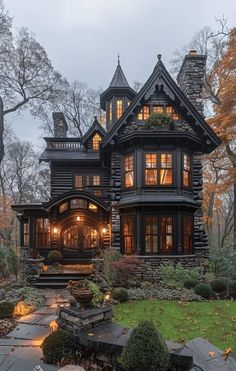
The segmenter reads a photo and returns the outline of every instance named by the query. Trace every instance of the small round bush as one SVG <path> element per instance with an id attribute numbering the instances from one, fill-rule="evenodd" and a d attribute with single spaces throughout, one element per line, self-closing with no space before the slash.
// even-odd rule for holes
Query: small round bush
<path id="1" fill-rule="evenodd" d="M 217 277 L 217 279 L 219 279 L 225 283 L 227 290 L 229 286 L 232 281 L 232 279 L 228 277 Z"/>
<path id="2" fill-rule="evenodd" d="M 64 351 L 69 349 L 74 355 L 76 351 L 75 340 L 73 336 L 67 332 L 60 329 L 56 330 L 58 331 L 53 332 L 45 338 L 41 346 L 44 355 L 44 359 L 46 363 L 52 364 L 56 364 L 61 361 L 64 355 Z"/>
<path id="3" fill-rule="evenodd" d="M 200 282 L 199 280 L 192 278 L 188 278 L 190 279 L 185 280 L 183 286 L 188 289 L 195 288 L 195 286 L 197 286 Z"/>
<path id="4" fill-rule="evenodd" d="M 213 291 L 211 287 L 211 286 L 208 285 L 203 283 L 198 283 L 200 284 L 196 285 L 194 289 L 195 293 L 196 294 L 201 296 L 206 299 L 208 299 L 213 296 Z"/>
<path id="5" fill-rule="evenodd" d="M 232 281 L 229 285 L 228 289 L 229 295 L 235 299 L 236 297 L 236 280 Z"/>
<path id="6" fill-rule="evenodd" d="M 128 293 L 127 289 L 122 287 L 117 287 L 119 288 L 115 288 L 112 292 L 112 297 L 116 300 L 120 302 L 124 302 L 128 300 Z"/>
<path id="7" fill-rule="evenodd" d="M 52 263 L 56 263 L 60 262 L 63 258 L 63 257 L 60 251 L 57 250 L 53 250 L 49 252 L 47 256 L 47 260 L 51 262 Z"/>
<path id="8" fill-rule="evenodd" d="M 124 349 L 121 355 L 121 363 L 125 371 L 142 371 L 147 370 L 164 371 L 168 369 L 169 363 L 169 353 L 166 344 L 164 340 L 158 332 L 155 327 L 153 323 L 149 321 L 142 321 L 133 331 L 130 336 Z"/>
<path id="9" fill-rule="evenodd" d="M 0 319 L 8 318 L 13 316 L 14 308 L 15 307 L 14 303 L 7 301 L 1 301 L 0 304 Z"/>
<path id="10" fill-rule="evenodd" d="M 210 284 L 212 288 L 212 290 L 216 293 L 221 293 L 227 291 L 227 286 L 224 280 L 220 279 L 221 278 L 217 278 L 213 280 L 212 280 Z"/>

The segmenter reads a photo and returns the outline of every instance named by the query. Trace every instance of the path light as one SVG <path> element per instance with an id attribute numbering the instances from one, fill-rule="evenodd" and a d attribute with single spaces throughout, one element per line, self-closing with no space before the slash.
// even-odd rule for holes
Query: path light
<path id="1" fill-rule="evenodd" d="M 17 303 L 14 309 L 14 311 L 13 315 L 15 316 L 19 315 L 23 316 L 28 314 L 32 308 L 31 306 L 27 304 L 23 301 L 21 301 Z"/>
<path id="2" fill-rule="evenodd" d="M 56 321 L 57 320 L 53 320 L 51 321 L 49 326 L 52 332 L 56 331 L 58 329 L 58 325 Z"/>
<path id="3" fill-rule="evenodd" d="M 104 303 L 105 305 L 109 305 L 111 302 L 112 296 L 110 291 L 107 291 L 104 295 Z"/>

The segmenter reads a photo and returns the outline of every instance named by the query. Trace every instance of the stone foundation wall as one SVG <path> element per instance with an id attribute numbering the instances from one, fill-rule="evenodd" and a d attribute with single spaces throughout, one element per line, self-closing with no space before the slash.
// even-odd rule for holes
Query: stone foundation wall
<path id="1" fill-rule="evenodd" d="M 136 256 L 141 260 L 142 264 L 138 266 L 134 269 L 134 278 L 138 280 L 147 281 L 151 281 L 155 277 L 161 276 L 160 269 L 161 265 L 167 264 L 171 264 L 175 265 L 179 263 L 185 268 L 191 269 L 192 268 L 198 268 L 200 272 L 205 273 L 208 263 L 208 249 L 206 249 L 197 254 L 191 255 L 179 256 L 181 255 L 163 256 Z"/>

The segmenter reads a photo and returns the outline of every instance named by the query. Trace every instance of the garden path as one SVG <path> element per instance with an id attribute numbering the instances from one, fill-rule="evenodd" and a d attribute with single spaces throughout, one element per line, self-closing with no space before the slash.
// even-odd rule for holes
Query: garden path
<path id="1" fill-rule="evenodd" d="M 55 371 L 59 369 L 55 366 L 45 365 L 42 360 L 43 354 L 40 345 L 45 337 L 53 331 L 50 325 L 53 321 L 57 319 L 57 314 L 59 306 L 67 305 L 69 301 L 69 294 L 67 290 L 60 290 L 46 289 L 41 291 L 42 295 L 44 295 L 46 299 L 44 306 L 36 310 L 32 313 L 28 315 L 20 317 L 17 321 L 19 323 L 16 328 L 7 335 L 5 339 L 0 339 L 0 371 L 33 371 L 36 366 L 40 365 L 43 371 Z"/>

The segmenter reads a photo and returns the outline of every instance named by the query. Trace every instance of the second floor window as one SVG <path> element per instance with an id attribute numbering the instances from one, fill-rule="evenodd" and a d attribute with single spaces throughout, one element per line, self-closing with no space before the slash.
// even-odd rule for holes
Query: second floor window
<path id="1" fill-rule="evenodd" d="M 100 146 L 101 138 L 101 137 L 97 132 L 93 137 L 92 142 L 92 146 L 93 150 L 98 151 Z"/>
<path id="2" fill-rule="evenodd" d="M 172 153 L 146 153 L 145 156 L 144 182 L 144 184 L 148 186 L 165 185 L 173 185 L 173 176 Z"/>
<path id="3" fill-rule="evenodd" d="M 183 165 L 182 178 L 182 182 L 183 186 L 188 187 L 190 187 L 191 183 L 191 157 L 187 154 L 183 154 Z"/>
<path id="4" fill-rule="evenodd" d="M 131 187 L 134 185 L 134 156 L 132 155 L 126 155 L 124 159 L 124 185 L 126 188 Z"/>
<path id="5" fill-rule="evenodd" d="M 101 179 L 100 175 L 94 175 L 93 178 L 93 185 L 96 186 L 100 186 L 101 184 Z"/>
<path id="6" fill-rule="evenodd" d="M 148 106 L 143 106 L 143 107 L 139 112 L 137 116 L 138 120 L 146 120 L 150 115 L 150 107 Z"/>
<path id="7" fill-rule="evenodd" d="M 83 176 L 81 175 L 75 175 L 75 189 L 79 190 L 83 189 Z"/>
<path id="8" fill-rule="evenodd" d="M 116 109 L 117 119 L 118 119 L 122 116 L 123 112 L 123 102 L 122 98 L 118 98 L 116 104 Z"/>

